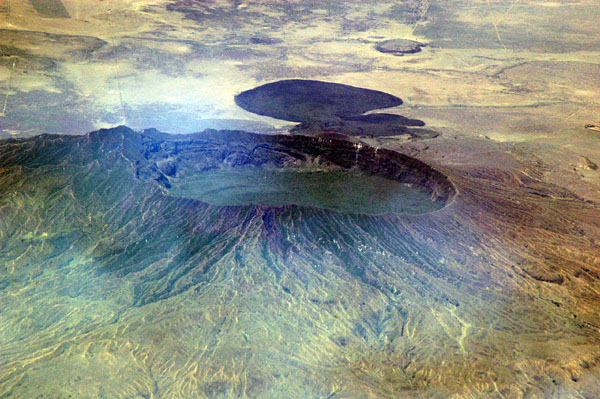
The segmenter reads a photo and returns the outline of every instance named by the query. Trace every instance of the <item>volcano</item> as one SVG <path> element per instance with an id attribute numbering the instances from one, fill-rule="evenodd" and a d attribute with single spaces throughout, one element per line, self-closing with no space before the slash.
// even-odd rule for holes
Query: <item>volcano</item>
<path id="1" fill-rule="evenodd" d="M 559 384 L 541 379 L 536 392 L 566 392 L 595 378 L 597 361 L 590 350 L 598 340 L 594 295 L 582 288 L 596 280 L 589 264 L 598 227 L 593 216 L 598 206 L 541 181 L 513 172 L 433 167 L 408 155 L 332 138 L 295 135 L 259 135 L 237 131 L 206 131 L 198 134 L 175 136 L 152 130 L 138 132 L 122 126 L 78 136 L 46 135 L 0 141 L 0 242 L 2 323 L 1 386 L 22 398 L 44 392 L 50 377 L 55 391 L 80 397 L 139 395 L 146 397 L 348 397 L 420 397 L 437 391 L 446 395 L 472 388 L 463 378 L 483 384 L 493 372 L 499 386 L 526 384 L 518 369 L 545 361 Z M 551 363 L 552 343 L 572 336 L 564 363 Z M 557 251 L 536 252 L 550 235 Z M 330 198 L 339 190 L 350 198 L 341 205 Z M 378 195 L 365 204 L 361 189 Z M 540 354 L 541 340 L 549 343 Z M 530 294 L 539 288 L 545 295 Z"/>

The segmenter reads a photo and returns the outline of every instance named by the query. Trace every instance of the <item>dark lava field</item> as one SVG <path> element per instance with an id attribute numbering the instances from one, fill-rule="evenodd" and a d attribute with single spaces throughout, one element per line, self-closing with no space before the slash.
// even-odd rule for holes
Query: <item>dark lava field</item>
<path id="1" fill-rule="evenodd" d="M 427 129 L 411 128 L 425 126 L 424 121 L 407 118 L 399 114 L 377 113 L 364 114 L 369 111 L 399 106 L 403 103 L 401 99 L 386 93 L 342 84 L 308 80 L 285 80 L 270 83 L 238 94 L 235 98 L 236 104 L 250 112 L 279 119 L 301 123 L 290 130 L 294 133 L 305 134 L 340 134 L 354 136 L 368 136 L 373 137 L 407 135 L 419 138 L 434 138 L 438 134 Z"/>

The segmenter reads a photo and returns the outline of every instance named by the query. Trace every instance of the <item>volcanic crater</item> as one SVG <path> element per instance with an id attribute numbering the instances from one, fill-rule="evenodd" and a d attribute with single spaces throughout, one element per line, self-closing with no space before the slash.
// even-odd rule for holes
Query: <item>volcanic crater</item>
<path id="1" fill-rule="evenodd" d="M 328 137 L 314 137 L 299 135 L 262 135 L 239 131 L 218 131 L 210 130 L 192 135 L 172 136 L 153 130 L 141 132 L 143 159 L 138 162 L 137 176 L 143 180 L 154 180 L 175 196 L 197 199 L 215 205 L 254 205 L 277 206 L 296 205 L 329 209 L 349 213 L 375 214 L 392 213 L 421 214 L 441 209 L 452 199 L 456 191 L 447 176 L 418 160 L 391 150 L 375 148 L 367 145 Z"/>

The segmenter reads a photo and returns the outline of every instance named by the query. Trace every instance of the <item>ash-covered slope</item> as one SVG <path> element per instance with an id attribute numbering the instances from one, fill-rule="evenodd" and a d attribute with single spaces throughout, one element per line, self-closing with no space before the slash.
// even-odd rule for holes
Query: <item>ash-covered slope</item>
<path id="1" fill-rule="evenodd" d="M 594 306 L 598 303 L 597 284 L 592 277 L 599 267 L 589 237 L 598 235 L 597 206 L 526 175 L 488 170 L 437 170 L 407 156 L 318 138 L 295 136 L 259 136 L 238 132 L 209 132 L 188 136 L 169 136 L 155 131 L 137 132 L 121 127 L 78 136 L 41 136 L 30 139 L 0 141 L 0 295 L 0 397 L 34 397 L 52 390 L 56 397 L 251 398 L 337 397 L 342 398 L 448 397 L 454 395 L 488 397 L 524 394 L 561 398 L 592 392 L 600 361 Z M 378 167 L 373 171 L 425 188 L 447 207 L 417 216 L 389 213 L 371 215 L 306 206 L 214 205 L 173 192 L 183 177 L 214 168 L 215 162 L 235 167 L 348 169 Z M 454 198 L 455 191 L 446 174 L 457 184 L 460 194 Z"/>

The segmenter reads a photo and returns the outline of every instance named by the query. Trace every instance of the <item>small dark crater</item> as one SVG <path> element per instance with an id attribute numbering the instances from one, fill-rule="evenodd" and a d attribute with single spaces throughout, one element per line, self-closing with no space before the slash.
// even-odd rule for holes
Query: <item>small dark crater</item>
<path id="1" fill-rule="evenodd" d="M 402 56 L 405 54 L 411 54 L 420 52 L 426 44 L 417 41 L 405 39 L 390 39 L 382 42 L 376 45 L 376 48 L 379 52 L 391 54 L 398 56 Z"/>

